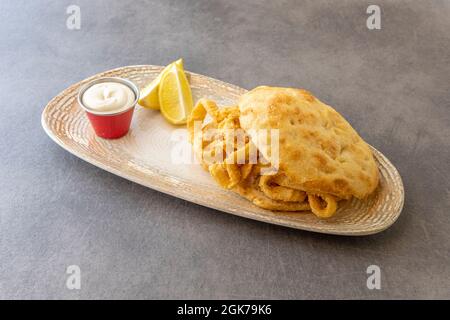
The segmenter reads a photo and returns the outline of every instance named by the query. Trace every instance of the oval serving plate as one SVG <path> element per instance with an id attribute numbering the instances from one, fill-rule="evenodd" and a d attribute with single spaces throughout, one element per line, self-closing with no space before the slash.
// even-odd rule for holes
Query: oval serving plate
<path id="1" fill-rule="evenodd" d="M 85 83 L 100 77 L 120 77 L 129 79 L 141 88 L 160 73 L 164 67 L 147 65 L 119 68 L 101 73 L 73 85 L 62 92 L 49 102 L 42 114 L 42 125 L 46 132 L 55 142 L 68 151 L 86 161 L 114 174 L 148 187 L 194 203 L 236 215 L 269 223 L 316 232 L 341 235 L 364 235 L 373 234 L 384 230 L 393 224 L 399 216 L 404 203 L 404 191 L 401 178 L 397 170 L 383 154 L 372 147 L 381 175 L 380 184 L 376 191 L 367 199 L 363 201 L 354 199 L 340 202 L 338 212 L 331 219 L 321 220 L 308 212 L 293 213 L 273 212 L 256 207 L 249 201 L 232 192 L 220 188 L 204 170 L 197 164 L 172 163 L 172 152 L 182 152 L 190 149 L 187 139 L 186 131 L 168 124 L 158 111 L 136 108 L 130 131 L 125 137 L 117 140 L 106 140 L 96 137 L 83 110 L 79 107 L 76 100 L 78 91 Z M 190 80 L 194 101 L 204 96 L 214 100 L 220 105 L 232 105 L 246 90 L 230 84 L 198 74 L 187 72 Z"/>

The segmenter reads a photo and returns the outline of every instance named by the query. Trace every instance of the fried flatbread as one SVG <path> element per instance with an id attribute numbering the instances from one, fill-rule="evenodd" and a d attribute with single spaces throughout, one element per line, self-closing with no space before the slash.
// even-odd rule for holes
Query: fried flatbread
<path id="1" fill-rule="evenodd" d="M 284 185 L 294 189 L 317 195 L 330 195 L 342 199 L 347 199 L 353 196 L 362 199 L 374 191 L 378 184 L 379 176 L 378 169 L 369 146 L 362 139 L 346 120 L 331 107 L 323 103 L 305 90 L 288 88 L 258 87 L 243 95 L 238 103 L 240 111 L 240 126 L 251 135 L 252 130 L 267 129 L 279 129 L 279 174 L 285 177 Z M 270 158 L 270 145 L 259 148 L 267 158 Z M 257 139 L 252 139 L 254 143 L 258 145 Z"/>

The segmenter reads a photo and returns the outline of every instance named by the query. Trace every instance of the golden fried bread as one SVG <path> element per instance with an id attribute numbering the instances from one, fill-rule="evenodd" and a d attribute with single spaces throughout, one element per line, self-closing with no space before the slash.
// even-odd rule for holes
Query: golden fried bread
<path id="1" fill-rule="evenodd" d="M 330 195 L 343 199 L 347 199 L 351 197 L 364 198 L 375 190 L 378 184 L 378 170 L 371 151 L 369 147 L 343 117 L 331 107 L 323 103 L 305 90 L 288 88 L 258 87 L 243 95 L 238 103 L 240 112 L 240 126 L 252 136 L 251 130 L 270 129 L 279 129 L 279 175 L 285 176 L 284 186 L 303 191 L 313 195 Z M 265 149 L 257 145 L 266 158 L 270 158 L 270 145 Z M 311 197 L 310 204 L 319 205 L 316 198 Z M 251 137 L 254 143 L 259 143 Z"/>

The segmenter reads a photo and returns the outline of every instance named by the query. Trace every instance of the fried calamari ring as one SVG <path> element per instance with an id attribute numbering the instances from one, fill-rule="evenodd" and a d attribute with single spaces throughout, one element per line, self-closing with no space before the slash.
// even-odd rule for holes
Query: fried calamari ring
<path id="1" fill-rule="evenodd" d="M 254 164 L 248 163 L 245 164 L 241 166 L 241 171 L 242 179 L 246 179 L 250 174 L 252 170 Z"/>
<path id="2" fill-rule="evenodd" d="M 193 109 L 187 121 L 187 126 L 189 137 L 189 142 L 193 143 L 195 138 L 194 136 L 196 132 L 195 129 L 195 124 L 199 121 L 202 125 L 207 113 L 204 103 L 202 98 L 196 105 Z"/>
<path id="3" fill-rule="evenodd" d="M 306 211 L 311 209 L 307 202 L 293 202 L 279 201 L 260 196 L 256 196 L 252 201 L 255 205 L 262 208 L 267 210 L 280 211 Z"/>
<path id="4" fill-rule="evenodd" d="M 212 164 L 208 168 L 209 172 L 220 185 L 228 189 L 235 187 L 239 183 L 249 175 L 252 169 L 253 165 L 247 162 L 249 150 L 249 144 L 247 143 L 245 147 L 235 151 L 223 161 L 218 161 Z"/>
<path id="5" fill-rule="evenodd" d="M 231 165 L 223 163 L 214 163 L 209 166 L 208 169 L 211 175 L 218 184 L 224 188 L 230 189 L 236 186 L 241 180 L 242 174 L 241 176 L 240 168 L 236 165 Z"/>
<path id="6" fill-rule="evenodd" d="M 308 194 L 308 200 L 311 210 L 314 214 L 320 218 L 328 218 L 334 215 L 337 209 L 337 201 L 335 197 L 331 195 L 322 194 L 318 195 Z"/>
<path id="7" fill-rule="evenodd" d="M 215 102 L 206 99 L 202 99 L 197 103 L 188 120 L 188 128 L 190 140 L 194 145 L 194 150 L 203 167 L 209 171 L 218 184 L 225 188 L 229 189 L 235 186 L 250 173 L 252 166 L 246 162 L 249 152 L 248 139 L 244 140 L 248 144 L 236 151 L 238 146 L 236 134 L 236 129 L 240 129 L 239 118 L 239 109 L 235 106 L 226 108 L 219 110 Z M 196 122 L 200 122 L 201 127 L 208 113 L 214 120 L 199 130 L 195 128 Z M 218 132 L 212 134 L 212 136 L 208 136 L 208 131 L 216 128 Z M 230 149 L 231 154 L 227 156 L 228 148 Z"/>
<path id="8" fill-rule="evenodd" d="M 306 211 L 311 209 L 307 201 L 299 202 L 290 202 L 275 200 L 269 198 L 254 185 L 250 184 L 242 183 L 233 188 L 233 192 L 234 191 L 247 199 L 257 206 L 264 209 L 268 210 L 279 211 L 292 211 L 290 212 L 299 211 Z M 248 177 L 250 177 L 254 174 L 252 174 Z"/>
<path id="9" fill-rule="evenodd" d="M 190 115 L 187 122 L 187 127 L 189 136 L 189 140 L 193 146 L 195 154 L 199 159 L 203 166 L 205 166 L 205 162 L 203 158 L 204 149 L 209 145 L 219 140 L 224 140 L 225 142 L 223 150 L 232 153 L 236 148 L 236 141 L 235 130 L 240 129 L 239 118 L 239 109 L 235 106 L 219 109 L 215 102 L 207 99 L 201 99 L 196 105 Z M 207 124 L 203 128 L 203 123 L 207 115 L 210 115 L 213 121 Z M 207 153 L 211 154 L 211 149 Z M 216 161 L 223 161 L 223 157 L 222 159 Z M 207 163 L 208 165 L 212 163 Z"/>
<path id="10" fill-rule="evenodd" d="M 222 187 L 226 189 L 230 188 L 232 183 L 230 177 L 224 164 L 222 163 L 213 163 L 215 164 L 211 164 L 208 168 L 209 172 L 216 182 Z"/>
<path id="11" fill-rule="evenodd" d="M 303 191 L 281 186 L 275 183 L 273 176 L 263 175 L 259 181 L 259 186 L 261 190 L 267 197 L 271 199 L 276 200 L 291 202 L 303 202 L 306 198 L 306 193 Z"/>
<path id="12" fill-rule="evenodd" d="M 229 128 L 231 127 L 223 124 L 228 123 L 233 122 L 233 126 L 231 128 L 240 128 L 239 118 L 240 114 L 239 109 L 237 106 L 231 106 L 229 107 L 225 107 L 219 110 L 215 118 L 213 117 L 218 124 L 218 128 Z M 228 120 L 231 122 L 224 122 L 224 120 Z"/>

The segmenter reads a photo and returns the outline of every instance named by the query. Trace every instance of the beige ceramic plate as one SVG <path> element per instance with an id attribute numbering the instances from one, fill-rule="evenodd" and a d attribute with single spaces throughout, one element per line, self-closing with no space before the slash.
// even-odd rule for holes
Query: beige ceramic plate
<path id="1" fill-rule="evenodd" d="M 88 162 L 117 175 L 153 189 L 205 206 L 244 217 L 294 228 L 324 233 L 344 235 L 366 235 L 380 232 L 394 223 L 400 214 L 404 200 L 404 191 L 401 179 L 395 167 L 378 151 L 373 149 L 381 174 L 381 182 L 376 192 L 368 199 L 364 201 L 353 200 L 340 203 L 338 212 L 332 219 L 320 220 L 310 213 L 277 213 L 261 209 L 232 192 L 224 190 L 217 186 L 210 176 L 198 164 L 171 164 L 171 153 L 175 144 L 182 150 L 184 144 L 190 149 L 181 132 L 178 136 L 181 140 L 177 141 L 177 135 L 171 135 L 177 128 L 167 123 L 158 111 L 136 108 L 130 131 L 125 137 L 117 140 L 106 140 L 96 137 L 83 111 L 77 104 L 76 98 L 79 88 L 92 79 L 108 76 L 123 77 L 135 82 L 140 88 L 156 77 L 163 68 L 158 66 L 130 66 L 116 69 L 99 74 L 73 85 L 51 100 L 42 113 L 42 125 L 48 135 L 63 148 Z M 247 90 L 207 77 L 189 72 L 194 101 L 202 97 L 207 97 L 217 101 L 219 105 L 231 105 Z"/>

